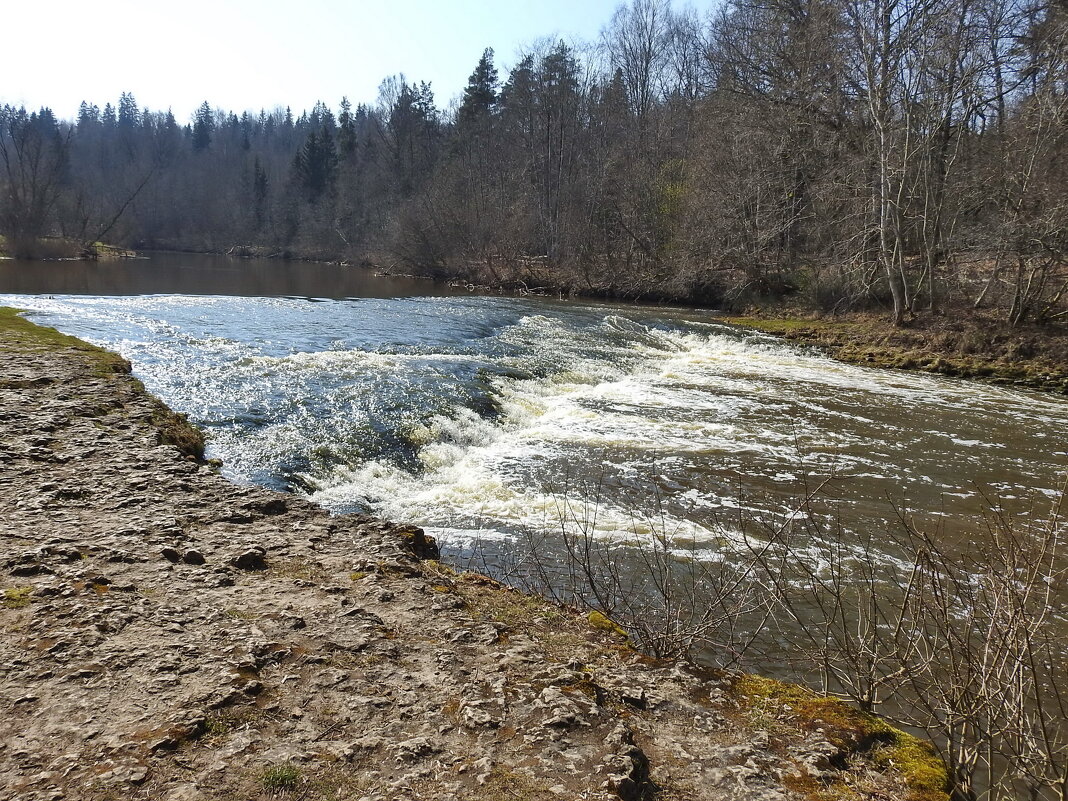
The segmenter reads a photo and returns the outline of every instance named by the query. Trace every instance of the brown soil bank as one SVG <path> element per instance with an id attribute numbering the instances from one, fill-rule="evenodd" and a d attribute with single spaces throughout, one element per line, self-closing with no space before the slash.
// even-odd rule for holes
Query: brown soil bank
<path id="1" fill-rule="evenodd" d="M 1068 394 L 1068 328 L 1061 326 L 1011 328 L 992 318 L 968 312 L 918 318 L 908 327 L 894 328 L 884 315 L 856 314 L 831 317 L 817 317 L 771 308 L 748 316 L 725 317 L 725 322 L 750 327 L 797 342 L 815 345 L 834 358 L 845 362 L 867 366 L 917 370 L 1063 394 Z"/>
<path id="2" fill-rule="evenodd" d="M 230 484 L 197 459 L 200 437 L 143 390 L 120 358 L 0 313 L 0 709 L 0 799 L 234 799 L 717 799 L 943 799 L 944 773 L 917 742 L 844 706 L 768 680 L 710 673 L 641 657 L 610 631 L 594 628 L 579 614 L 515 592 L 477 575 L 456 573 L 432 560 L 436 550 L 418 529 L 360 517 L 334 517 L 295 497 Z"/>

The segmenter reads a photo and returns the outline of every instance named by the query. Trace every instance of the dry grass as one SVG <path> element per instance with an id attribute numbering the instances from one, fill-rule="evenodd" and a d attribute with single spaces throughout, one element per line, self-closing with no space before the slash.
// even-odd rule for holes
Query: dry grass
<path id="1" fill-rule="evenodd" d="M 769 310 L 768 316 L 724 317 L 724 322 L 780 336 L 788 340 L 817 346 L 838 360 L 862 366 L 914 370 L 1026 387 L 1068 395 L 1068 331 L 1062 327 L 1023 326 L 1013 329 L 994 317 L 963 311 L 938 317 L 924 316 L 906 327 L 894 328 L 884 316 L 858 313 L 833 317 L 801 316 L 785 310 Z"/>

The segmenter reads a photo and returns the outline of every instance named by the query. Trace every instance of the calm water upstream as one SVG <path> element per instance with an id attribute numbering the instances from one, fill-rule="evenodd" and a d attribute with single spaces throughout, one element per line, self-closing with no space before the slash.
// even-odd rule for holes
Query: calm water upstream
<path id="1" fill-rule="evenodd" d="M 32 319 L 121 352 L 150 390 L 210 432 L 210 451 L 233 479 L 300 491 L 334 511 L 366 511 L 423 525 L 455 552 L 479 542 L 500 557 L 530 530 L 551 527 L 562 498 L 581 504 L 598 484 L 596 536 L 622 543 L 658 530 L 714 560 L 725 545 L 720 525 L 741 506 L 772 516 L 783 513 L 802 490 L 802 479 L 835 476 L 826 488 L 847 533 L 867 536 L 893 523 L 893 500 L 932 524 L 942 515 L 948 539 L 969 543 L 984 496 L 1019 514 L 1035 497 L 1054 496 L 1068 468 L 1068 406 L 1063 399 L 942 378 L 844 365 L 770 338 L 721 325 L 706 311 L 452 294 L 428 282 L 379 278 L 353 268 L 167 254 L 144 260 L 84 265 L 0 262 L 0 303 L 29 310 Z M 641 519 L 656 496 L 661 504 L 656 522 Z"/>

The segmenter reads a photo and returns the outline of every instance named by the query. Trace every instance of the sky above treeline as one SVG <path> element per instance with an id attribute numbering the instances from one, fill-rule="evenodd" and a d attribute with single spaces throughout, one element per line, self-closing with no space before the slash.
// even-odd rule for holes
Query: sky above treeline
<path id="1" fill-rule="evenodd" d="M 3 0 L 4 68 L 0 81 L 0 102 L 36 109 L 47 105 L 59 118 L 75 119 L 80 102 L 116 105 L 121 92 L 132 92 L 141 108 L 172 110 L 179 122 L 187 122 L 200 103 L 238 112 L 289 106 L 298 113 L 321 100 L 335 110 L 344 95 L 353 103 L 373 103 L 382 79 L 402 72 L 408 80 L 430 82 L 440 108 L 459 95 L 485 47 L 493 47 L 502 80 L 522 49 L 547 36 L 571 42 L 596 42 L 620 0 L 265 0 L 185 0 L 178 4 L 149 0 L 55 0 L 32 2 Z M 688 4 L 705 16 L 718 0 L 675 0 L 676 9 Z"/>

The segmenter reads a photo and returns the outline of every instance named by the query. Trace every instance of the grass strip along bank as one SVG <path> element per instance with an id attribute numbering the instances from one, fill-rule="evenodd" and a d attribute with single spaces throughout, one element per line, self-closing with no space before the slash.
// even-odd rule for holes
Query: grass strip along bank
<path id="1" fill-rule="evenodd" d="M 1068 395 L 1068 331 L 1055 327 L 1027 327 L 1014 329 L 978 316 L 926 318 L 907 328 L 895 328 L 882 317 L 871 314 L 857 314 L 838 317 L 811 317 L 770 310 L 766 313 L 722 318 L 724 322 L 779 336 L 789 341 L 814 346 L 840 361 L 865 366 L 922 371 Z"/>

